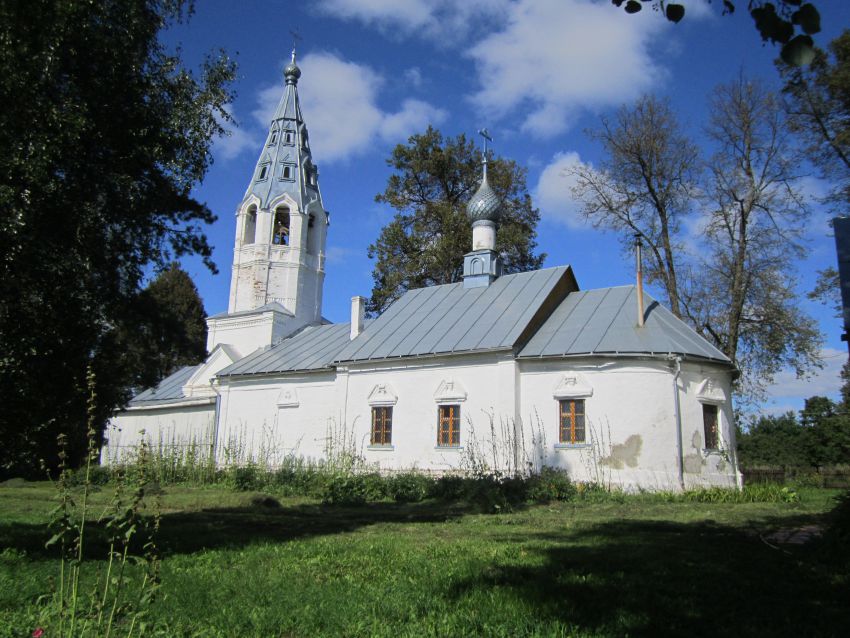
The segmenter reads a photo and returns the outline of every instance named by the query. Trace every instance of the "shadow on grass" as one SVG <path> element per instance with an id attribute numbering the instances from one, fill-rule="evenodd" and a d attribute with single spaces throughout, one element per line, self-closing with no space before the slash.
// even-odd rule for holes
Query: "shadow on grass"
<path id="1" fill-rule="evenodd" d="M 721 525 L 708 521 L 693 523 L 647 520 L 621 520 L 537 533 L 492 531 L 482 542 L 521 546 L 531 559 L 500 558 L 485 562 L 473 577 L 454 579 L 445 595 L 453 603 L 499 600 L 505 592 L 525 605 L 537 623 L 556 623 L 579 634 L 650 636 L 844 636 L 850 623 L 850 596 L 846 576 L 840 579 L 817 543 L 778 551 L 763 543 L 756 532 L 819 521 L 819 515 L 759 519 L 750 527 Z M 453 520 L 473 511 L 467 505 L 432 501 L 416 504 L 378 503 L 355 507 L 304 504 L 284 507 L 263 505 L 164 514 L 158 541 L 164 554 L 186 554 L 205 549 L 240 547 L 259 542 L 276 542 L 349 532 L 376 524 L 429 524 Z M 37 525 L 0 523 L 0 545 L 26 552 L 31 558 L 54 558 L 56 553 L 44 549 L 45 529 Z M 92 559 L 105 557 L 104 531 L 93 525 L 87 549 Z"/>
<path id="2" fill-rule="evenodd" d="M 846 578 L 834 573 L 817 542 L 801 547 L 774 549 L 763 543 L 753 531 L 709 523 L 684 523 L 632 520 L 593 525 L 577 532 L 506 536 L 500 540 L 521 542 L 541 560 L 522 565 L 496 564 L 475 577 L 455 585 L 451 596 L 486 598 L 489 592 L 507 589 L 533 609 L 537 618 L 553 620 L 591 634 L 652 636 L 846 636 L 850 621 L 850 590 Z M 786 526 L 788 518 L 760 521 L 758 526 Z"/>
<path id="3" fill-rule="evenodd" d="M 348 507 L 336 505 L 308 504 L 281 506 L 271 499 L 272 506 L 260 500 L 259 504 L 241 507 L 210 508 L 198 510 L 163 514 L 156 542 L 163 555 L 192 553 L 205 549 L 241 547 L 259 542 L 283 542 L 301 538 L 350 532 L 365 526 L 383 523 L 437 523 L 451 520 L 472 512 L 473 508 L 463 503 L 451 503 L 436 501 L 408 504 L 384 502 Z M 8 547 L 24 552 L 33 559 L 52 559 L 57 557 L 59 549 L 43 547 L 50 535 L 44 525 L 0 522 L 0 548 Z M 103 559 L 109 550 L 104 524 L 87 523 L 85 553 L 88 559 Z M 139 545 L 145 541 L 137 536 L 135 540 Z M 139 551 L 142 547 L 134 545 L 133 550 Z"/>

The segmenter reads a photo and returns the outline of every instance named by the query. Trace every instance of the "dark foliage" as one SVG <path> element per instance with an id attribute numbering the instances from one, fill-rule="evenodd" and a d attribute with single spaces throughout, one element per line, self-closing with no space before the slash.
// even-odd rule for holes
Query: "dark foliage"
<path id="1" fill-rule="evenodd" d="M 759 465 L 801 467 L 814 467 L 850 464 L 850 417 L 843 402 L 837 404 L 828 398 L 815 396 L 808 399 L 798 418 L 792 411 L 778 416 L 762 416 L 751 423 L 747 431 L 738 435 L 738 453 L 741 464 L 750 467 Z"/>
<path id="2" fill-rule="evenodd" d="M 820 32 L 820 15 L 813 3 L 800 0 L 748 0 L 746 6 L 763 41 L 781 45 L 781 57 L 787 63 L 799 66 L 809 64 L 815 54 L 814 43 L 811 36 Z M 678 24 L 685 16 L 685 6 L 674 0 L 652 0 L 652 10 L 662 12 L 667 20 Z M 623 9 L 628 14 L 638 13 L 649 0 L 612 0 L 612 4 Z M 722 6 L 723 15 L 734 14 L 738 0 L 723 0 L 716 3 Z M 713 0 L 704 0 L 710 4 Z"/>
<path id="3" fill-rule="evenodd" d="M 376 196 L 376 201 L 387 204 L 398 211 L 392 221 L 383 228 L 377 241 L 369 247 L 369 257 L 376 260 L 372 296 L 366 307 L 370 313 L 380 313 L 407 290 L 459 281 L 462 274 L 463 255 L 471 250 L 472 240 L 471 225 L 465 214 L 466 204 L 481 183 L 481 152 L 462 134 L 454 138 L 444 138 L 440 132 L 430 127 L 424 133 L 411 136 L 407 145 L 398 144 L 387 163 L 394 170 L 384 192 Z M 511 160 L 492 158 L 489 162 L 488 181 L 504 202 L 495 248 L 502 256 L 505 273 L 533 270 L 541 266 L 546 254 L 534 255 L 536 230 L 540 217 L 539 210 L 533 207 L 526 183 L 526 171 Z"/>
<path id="4" fill-rule="evenodd" d="M 102 425 L 113 409 L 125 400 L 132 371 L 120 333 L 138 324 L 137 293 L 146 268 L 153 264 L 164 266 L 181 254 L 198 253 L 209 263 L 211 250 L 200 228 L 215 219 L 211 211 L 192 197 L 191 190 L 210 166 L 210 143 L 222 130 L 234 66 L 224 55 L 206 61 L 198 78 L 182 67 L 179 57 L 166 53 L 158 37 L 161 30 L 187 13 L 181 0 L 104 0 L 92 3 L 72 0 L 11 0 L 0 4 L 0 207 L 0 400 L 5 406 L 0 421 L 0 475 L 38 472 L 38 459 L 56 459 L 56 434 L 68 434 L 69 464 L 78 463 L 85 453 L 86 369 L 95 373 L 96 421 Z"/>
<path id="5" fill-rule="evenodd" d="M 183 366 L 196 364 L 203 360 L 206 354 L 206 315 L 201 298 L 190 276 L 174 262 L 150 283 L 135 299 L 134 326 L 122 326 L 120 341 L 124 344 L 127 360 L 136 359 L 131 369 L 130 384 L 136 388 L 146 388 L 154 385 Z"/>
<path id="6" fill-rule="evenodd" d="M 807 157 L 819 169 L 821 177 L 831 183 L 831 190 L 826 199 L 835 206 L 836 213 L 847 214 L 847 206 L 850 201 L 850 30 L 846 30 L 830 43 L 828 52 L 817 49 L 813 62 L 806 68 L 799 68 L 785 64 L 778 65 L 784 82 L 783 92 L 786 99 L 789 126 L 804 144 Z"/>

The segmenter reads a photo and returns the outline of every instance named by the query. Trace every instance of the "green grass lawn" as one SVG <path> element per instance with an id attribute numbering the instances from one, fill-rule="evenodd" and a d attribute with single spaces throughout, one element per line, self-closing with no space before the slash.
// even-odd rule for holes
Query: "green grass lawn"
<path id="1" fill-rule="evenodd" d="M 150 621 L 166 636 L 626 636 L 847 636 L 850 626 L 850 588 L 818 543 L 772 548 L 760 538 L 773 530 L 820 522 L 836 493 L 824 490 L 801 491 L 801 502 L 728 504 L 666 503 L 649 496 L 624 497 L 619 502 L 536 505 L 506 514 L 475 514 L 463 505 L 432 501 L 416 504 L 377 503 L 359 507 L 325 506 L 307 499 L 280 499 L 280 507 L 252 503 L 257 494 L 225 490 L 170 487 L 162 497 L 162 590 Z M 59 566 L 54 550 L 44 550 L 45 524 L 55 496 L 49 484 L 0 487 L 0 636 L 30 636 L 38 596 L 47 592 Z M 91 561 L 101 561 L 107 552 L 102 540 L 95 537 L 86 547 Z M 111 496 L 106 488 L 94 497 L 94 514 L 99 514 Z"/>

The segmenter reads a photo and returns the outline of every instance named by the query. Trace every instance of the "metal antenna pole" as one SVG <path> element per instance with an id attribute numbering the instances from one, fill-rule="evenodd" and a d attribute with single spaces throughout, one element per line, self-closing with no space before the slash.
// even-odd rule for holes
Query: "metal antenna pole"
<path id="1" fill-rule="evenodd" d="M 636 277 L 637 310 L 638 314 L 638 327 L 644 327 L 643 281 L 642 276 L 642 252 L 641 233 L 635 233 Z"/>

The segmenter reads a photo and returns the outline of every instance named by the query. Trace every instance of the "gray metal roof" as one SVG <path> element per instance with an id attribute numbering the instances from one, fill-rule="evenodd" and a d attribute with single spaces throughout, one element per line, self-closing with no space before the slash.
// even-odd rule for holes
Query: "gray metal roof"
<path id="1" fill-rule="evenodd" d="M 512 348 L 546 317 L 540 314 L 546 307 L 561 300 L 576 285 L 569 266 L 552 268 L 502 276 L 486 287 L 464 288 L 462 283 L 447 284 L 408 291 L 359 335 L 337 354 L 335 362 L 359 361 L 447 353 L 481 351 Z"/>
<path id="2" fill-rule="evenodd" d="M 310 326 L 270 347 L 259 350 L 243 358 L 220 371 L 217 376 L 245 375 L 316 370 L 329 367 L 336 354 L 350 342 L 350 323 Z"/>
<path id="3" fill-rule="evenodd" d="M 317 168 L 313 163 L 308 141 L 308 133 L 303 119 L 296 85 L 300 72 L 292 59 L 292 64 L 286 66 L 286 82 L 282 96 L 269 126 L 269 132 L 262 148 L 253 174 L 242 201 L 254 194 L 260 201 L 260 208 L 267 209 L 270 204 L 286 193 L 293 198 L 303 214 L 310 205 L 323 210 L 318 185 Z M 284 167 L 288 167 L 291 171 L 284 177 Z"/>
<path id="4" fill-rule="evenodd" d="M 135 396 L 128 404 L 131 407 L 138 407 L 156 405 L 162 403 L 171 403 L 185 398 L 182 391 L 183 386 L 197 369 L 204 364 L 192 365 L 181 368 L 164 379 L 157 386 L 148 389 Z"/>
<path id="5" fill-rule="evenodd" d="M 679 354 L 731 364 L 730 359 L 650 296 L 644 293 L 645 322 L 643 327 L 637 327 L 637 301 L 635 285 L 571 292 L 519 353 L 520 358 L 598 354 Z"/>

